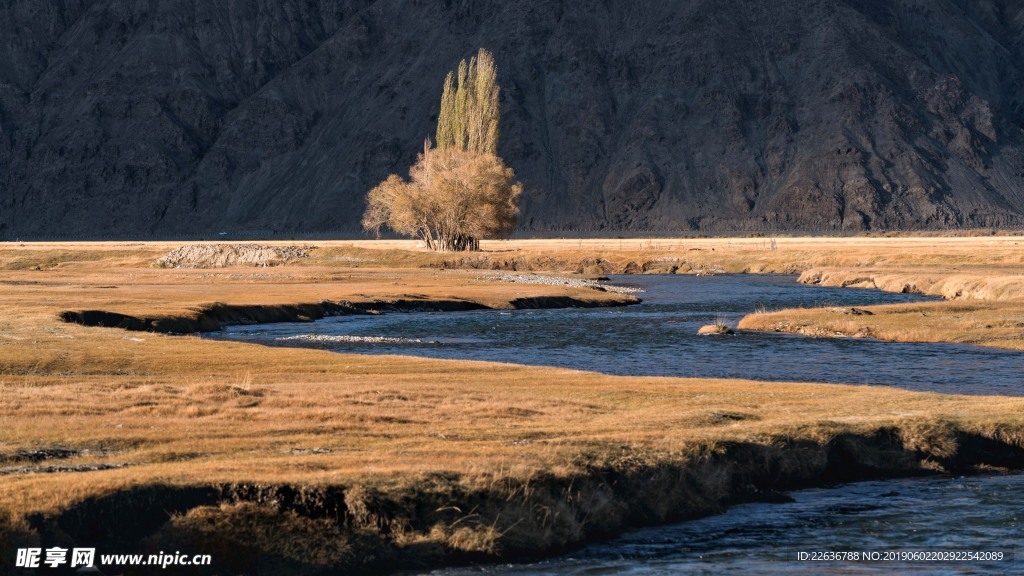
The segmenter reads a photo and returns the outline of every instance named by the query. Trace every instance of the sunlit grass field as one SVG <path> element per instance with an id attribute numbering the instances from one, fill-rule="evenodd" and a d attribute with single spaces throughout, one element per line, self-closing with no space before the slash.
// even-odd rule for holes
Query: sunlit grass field
<path id="1" fill-rule="evenodd" d="M 465 490 L 494 490 L 528 500 L 530 482 L 587 475 L 594 468 L 641 471 L 667 465 L 696 466 L 740 443 L 777 450 L 798 445 L 828 446 L 844 434 L 871 438 L 888 429 L 921 470 L 941 469 L 966 435 L 987 438 L 1013 449 L 1024 449 L 1024 398 L 956 396 L 868 387 L 726 380 L 618 377 L 561 369 L 279 348 L 65 323 L 58 316 L 65 311 L 96 310 L 149 317 L 191 317 L 213 304 L 272 306 L 330 301 L 462 300 L 502 309 L 516 299 L 569 296 L 579 301 L 623 303 L 622 295 L 585 288 L 501 282 L 492 276 L 495 269 L 592 276 L 632 270 L 666 273 L 802 273 L 805 281 L 923 292 L 950 298 L 938 303 L 871 307 L 872 314 L 852 316 L 835 310 L 772 311 L 747 318 L 740 327 L 872 336 L 891 340 L 954 341 L 1024 349 L 1024 252 L 1017 237 L 913 238 L 564 240 L 491 241 L 475 254 L 427 253 L 408 241 L 318 242 L 310 257 L 276 266 L 179 269 L 158 268 L 152 263 L 177 243 L 3 244 L 0 253 L 0 508 L 11 520 L 7 529 L 32 539 L 25 514 L 55 514 L 97 497 L 146 486 L 263 485 L 371 487 L 384 493 L 414 494 L 419 487 L 448 482 Z M 412 525 L 387 529 L 391 546 L 418 542 L 500 556 L 503 539 L 544 550 L 587 536 L 585 527 L 538 521 L 529 506 L 500 520 L 487 518 L 423 530 Z M 730 479 L 709 468 L 706 485 L 693 491 L 703 499 L 729 495 Z M 811 477 L 823 462 L 802 462 L 791 449 L 786 465 Z M 533 520 L 509 527 L 516 514 L 528 514 Z M 608 504 L 572 502 L 580 511 Z M 888 472 L 907 469 L 902 461 Z"/>

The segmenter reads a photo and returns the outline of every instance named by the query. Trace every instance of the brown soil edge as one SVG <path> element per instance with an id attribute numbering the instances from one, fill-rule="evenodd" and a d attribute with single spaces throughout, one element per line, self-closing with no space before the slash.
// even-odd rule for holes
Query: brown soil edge
<path id="1" fill-rule="evenodd" d="M 219 331 L 225 326 L 234 325 L 281 322 L 309 322 L 331 316 L 354 314 L 377 314 L 387 312 L 438 312 L 495 309 L 489 306 L 469 300 L 420 300 L 399 299 L 388 301 L 379 300 L 360 302 L 323 300 L 317 303 L 270 305 L 232 305 L 220 303 L 205 305 L 189 315 L 142 317 L 107 311 L 97 310 L 63 311 L 58 315 L 62 321 L 88 326 L 109 327 L 137 331 L 186 334 Z M 623 306 L 640 303 L 641 299 L 628 295 L 615 298 L 589 299 L 561 296 L 524 297 L 510 300 L 508 305 L 514 309 L 583 308 Z"/>
<path id="2" fill-rule="evenodd" d="M 781 491 L 861 480 L 1024 469 L 1024 428 L 997 425 L 982 433 L 962 429 L 951 420 L 930 423 L 910 422 L 857 432 L 837 431 L 835 423 L 807 433 L 807 439 L 780 436 L 761 443 L 727 442 L 710 445 L 685 458 L 642 461 L 629 455 L 610 463 L 578 463 L 575 474 L 540 473 L 526 479 L 497 478 L 490 482 L 450 475 L 424 476 L 399 487 L 380 488 L 369 484 L 296 486 L 243 483 L 197 486 L 144 485 L 88 499 L 50 516 L 35 515 L 22 522 L 0 526 L 0 535 L 11 551 L 20 546 L 86 546 L 112 553 L 156 553 L 175 549 L 188 554 L 212 554 L 213 566 L 206 570 L 189 565 L 179 573 L 378 574 L 397 570 L 492 562 L 523 561 L 556 554 L 636 528 L 714 514 L 737 502 L 790 500 Z"/>
<path id="3" fill-rule="evenodd" d="M 937 298 L 944 302 L 958 302 L 977 307 L 975 312 L 996 311 L 998 306 L 1021 304 L 1023 294 L 1019 274 L 999 274 L 988 278 L 950 273 L 937 273 L 877 271 L 837 268 L 812 268 L 803 271 L 796 281 L 800 284 L 830 287 L 867 289 L 891 293 L 916 294 Z M 745 315 L 737 324 L 737 329 L 748 332 L 767 332 L 796 334 L 813 338 L 871 338 L 891 342 L 945 342 L 994 347 L 1012 350 L 1022 350 L 1021 346 L 1013 343 L 1018 337 L 976 331 L 970 340 L 949 337 L 933 331 L 926 337 L 909 337 L 901 330 L 892 331 L 872 325 L 871 318 L 880 311 L 904 308 L 913 309 L 919 303 L 867 305 L 860 308 L 831 306 L 756 312 Z M 848 315 L 841 322 L 807 316 L 817 311 L 830 311 Z"/>

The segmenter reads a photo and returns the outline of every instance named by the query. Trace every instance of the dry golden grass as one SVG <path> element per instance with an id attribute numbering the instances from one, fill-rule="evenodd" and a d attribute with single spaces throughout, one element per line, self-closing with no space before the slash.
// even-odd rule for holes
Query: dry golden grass
<path id="1" fill-rule="evenodd" d="M 29 244 L 0 250 L 0 390 L 1 441 L 7 450 L 60 445 L 91 450 L 82 460 L 132 464 L 124 469 L 90 472 L 81 490 L 88 494 L 107 479 L 115 483 L 174 478 L 180 481 L 247 476 L 278 480 L 368 474 L 390 475 L 397 469 L 484 468 L 503 460 L 529 466 L 546 466 L 593 442 L 622 442 L 665 449 L 664 429 L 680 430 L 669 444 L 723 438 L 723 430 L 741 429 L 740 437 L 835 418 L 887 419 L 891 414 L 835 399 L 873 394 L 901 398 L 899 406 L 912 406 L 911 395 L 886 389 L 736 382 L 619 378 L 563 370 L 385 357 L 362 357 L 80 326 L 59 322 L 58 312 L 85 308 L 138 315 L 188 315 L 205 303 L 267 304 L 405 297 L 468 299 L 499 307 L 516 297 L 567 293 L 584 298 L 610 297 L 591 290 L 480 281 L 469 273 L 380 268 L 403 258 L 421 265 L 457 255 L 421 252 L 409 241 L 327 243 L 302 265 L 220 270 L 159 270 L 149 264 L 175 244 Z M 825 263 L 837 265 L 967 265 L 994 260 L 999 267 L 1024 259 L 1016 237 L 974 239 L 779 239 L 777 251 L 766 249 L 761 239 L 525 241 L 484 242 L 482 257 L 508 256 L 566 261 L 590 258 L 634 261 L 677 254 L 727 269 L 783 270 Z M 851 317 L 828 312 L 804 311 L 768 316 L 772 322 L 829 318 L 828 328 L 842 333 L 869 321 L 871 333 L 882 337 L 906 323 L 914 325 L 921 339 L 943 338 L 936 326 L 970 321 L 998 331 L 998 342 L 1019 342 L 1021 315 L 1016 307 L 939 303 L 886 307 L 873 317 Z M 66 503 L 79 483 L 56 475 L 5 479 L 3 494 L 17 501 L 30 494 L 50 500 L 42 509 Z M 938 408 L 992 415 L 1005 409 L 999 402 L 926 396 L 920 409 L 905 414 L 924 415 Z M 725 426 L 706 426 L 710 413 L 742 409 L 756 406 L 757 419 Z M 322 447 L 327 453 L 296 457 L 287 450 Z M 956 341 L 982 342 L 969 324 Z"/>
<path id="2" fill-rule="evenodd" d="M 740 329 L 791 332 L 814 336 L 868 337 L 897 342 L 953 342 L 1024 351 L 1024 303 L 1009 302 L 943 301 L 930 303 L 863 307 L 872 314 L 853 315 L 843 308 L 790 309 L 746 316 L 739 325 Z"/>
<path id="3" fill-rule="evenodd" d="M 415 243 L 406 240 L 320 243 L 321 248 L 310 261 L 338 259 L 353 266 L 425 266 L 462 260 L 484 260 L 491 264 L 521 259 L 527 264 L 544 264 L 539 269 L 549 270 L 561 265 L 563 271 L 574 271 L 582 260 L 601 259 L 610 262 L 613 272 L 619 272 L 627 263 L 684 262 L 681 273 L 696 269 L 718 269 L 730 273 L 796 273 L 819 268 L 922 270 L 941 274 L 959 271 L 966 275 L 977 269 L 995 273 L 1020 274 L 1024 263 L 1024 236 L 993 236 L 976 238 L 949 237 L 851 238 L 812 238 L 792 237 L 776 238 L 774 251 L 771 238 L 700 238 L 499 240 L 483 241 L 480 254 L 430 253 L 415 249 Z"/>
<path id="4" fill-rule="evenodd" d="M 794 273 L 823 268 L 854 269 L 916 269 L 938 273 L 961 271 L 968 275 L 974 268 L 1020 274 L 1024 261 L 1024 236 L 949 237 L 857 237 L 841 238 L 785 237 L 774 239 L 777 249 L 771 250 L 771 238 L 683 238 L 608 239 L 484 240 L 479 253 L 435 253 L 422 250 L 414 240 L 322 241 L 298 242 L 232 242 L 277 245 L 317 245 L 310 259 L 298 261 L 299 266 L 338 268 L 414 268 L 434 266 L 465 259 L 493 264 L 522 258 L 526 263 L 545 263 L 538 270 L 553 271 L 557 266 L 571 264 L 574 270 L 583 259 L 605 259 L 616 265 L 636 262 L 685 260 L 697 267 L 717 267 L 731 273 Z M 87 243 L 9 243 L 0 250 L 0 270 L 56 269 L 90 267 L 145 267 L 158 257 L 178 246 L 205 242 Z"/>
<path id="5" fill-rule="evenodd" d="M 810 335 L 868 337 L 905 342 L 956 342 L 1024 351 L 1024 250 L 1020 240 L 1010 237 L 980 240 L 961 238 L 937 239 L 919 237 L 917 244 L 904 239 L 886 248 L 890 254 L 880 254 L 880 245 L 872 243 L 861 247 L 859 259 L 843 253 L 829 260 L 810 258 L 798 281 L 805 283 L 837 287 L 853 287 L 922 294 L 943 298 L 943 302 L 865 307 L 870 314 L 853 315 L 842 309 L 829 308 L 785 310 L 747 316 L 739 325 L 740 329 L 794 332 Z"/>
<path id="6" fill-rule="evenodd" d="M 0 250 L 0 466 L 117 466 L 107 470 L 37 474 L 7 473 L 0 484 L 0 510 L 16 516 L 32 512 L 54 513 L 91 497 L 145 484 L 194 485 L 241 482 L 331 485 L 369 482 L 376 486 L 407 485 L 429 474 L 453 474 L 482 483 L 583 470 L 594 462 L 633 457 L 647 461 L 684 461 L 726 442 L 769 443 L 784 438 L 826 442 L 840 432 L 869 432 L 889 425 L 902 429 L 907 445 L 930 442 L 927 431 L 916 441 L 913 430 L 932 430 L 938 422 L 1021 446 L 1024 435 L 1024 398 L 972 397 L 907 392 L 885 388 L 701 379 L 629 378 L 558 369 L 475 362 L 335 354 L 67 324 L 57 318 L 61 310 L 97 309 L 139 315 L 189 315 L 206 303 L 272 304 L 400 298 L 465 299 L 500 308 L 517 297 L 564 295 L 593 300 L 615 296 L 589 289 L 488 282 L 473 272 L 436 269 L 465 255 L 423 253 L 408 242 L 324 242 L 308 261 L 282 267 L 191 270 L 155 269 L 148 264 L 174 245 L 11 245 Z M 800 239 L 778 239 L 778 250 L 770 250 L 758 239 L 606 241 L 485 241 L 483 254 L 467 256 L 502 263 L 516 259 L 566 272 L 587 259 L 615 264 L 684 261 L 693 269 L 716 266 L 729 271 L 798 272 L 818 267 L 924 271 L 936 266 L 1002 284 L 1024 261 L 1017 238 Z M 792 311 L 758 318 L 760 329 L 774 322 L 804 322 L 841 332 L 867 325 L 880 338 L 911 325 L 921 331 L 906 338 L 958 340 L 1020 348 L 1024 313 L 1015 301 L 967 301 L 875 309 L 875 315 L 852 317 L 821 311 Z M 485 549 L 491 532 L 441 531 L 449 546 Z M 18 460 L 18 452 L 56 447 L 77 451 L 71 457 L 34 464 Z M 206 509 L 195 514 L 216 519 L 221 512 Z M 1000 294 L 1018 294 L 1017 287 L 1007 285 Z"/>

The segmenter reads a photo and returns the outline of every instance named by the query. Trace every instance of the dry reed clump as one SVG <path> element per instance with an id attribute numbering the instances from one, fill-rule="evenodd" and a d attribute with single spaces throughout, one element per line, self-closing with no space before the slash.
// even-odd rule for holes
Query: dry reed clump
<path id="1" fill-rule="evenodd" d="M 198 506 L 183 514 L 174 514 L 159 531 L 144 542 L 143 547 L 151 553 L 173 550 L 187 550 L 189 554 L 209 554 L 216 562 L 208 569 L 188 567 L 188 573 L 276 573 L 299 574 L 353 565 L 353 549 L 348 536 L 330 518 L 311 518 L 290 510 L 283 510 L 271 503 L 236 502 L 210 506 Z"/>
<path id="2" fill-rule="evenodd" d="M 189 389 L 188 396 L 192 398 L 202 398 L 208 401 L 225 402 L 242 399 L 259 399 L 264 397 L 267 392 L 265 388 L 254 386 L 251 372 L 247 372 L 238 384 L 215 383 L 209 382 L 192 385 Z"/>
<path id="3" fill-rule="evenodd" d="M 925 454 L 929 454 L 929 458 L 948 460 L 956 456 L 961 447 L 958 439 L 959 431 L 955 423 L 949 420 L 940 419 L 924 422 L 913 422 L 900 428 L 900 436 L 906 448 Z"/>
<path id="4" fill-rule="evenodd" d="M 725 324 L 717 322 L 716 323 L 700 327 L 698 331 L 698 335 L 729 335 L 734 334 L 734 330 Z"/>

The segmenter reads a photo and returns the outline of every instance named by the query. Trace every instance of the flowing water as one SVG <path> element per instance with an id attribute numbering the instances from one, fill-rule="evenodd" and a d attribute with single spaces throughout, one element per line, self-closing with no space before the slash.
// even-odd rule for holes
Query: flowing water
<path id="1" fill-rule="evenodd" d="M 312 346 L 350 353 L 395 354 L 557 366 L 624 375 L 743 378 L 771 381 L 794 381 L 882 385 L 950 393 L 1018 395 L 1024 393 L 1024 354 L 955 344 L 891 343 L 868 339 L 816 338 L 770 333 L 741 333 L 731 336 L 697 336 L 698 327 L 717 321 L 735 325 L 744 315 L 759 309 L 822 306 L 860 306 L 930 300 L 921 296 L 860 289 L 827 288 L 795 284 L 795 276 L 761 275 L 729 275 L 705 277 L 675 276 L 617 276 L 611 283 L 642 288 L 643 304 L 616 308 L 416 313 L 394 313 L 377 316 L 337 316 L 310 323 L 283 323 L 233 327 L 211 336 L 281 346 Z"/>
<path id="2" fill-rule="evenodd" d="M 926 301 L 922 296 L 798 285 L 793 276 L 613 276 L 611 283 L 642 288 L 643 304 L 621 308 L 417 313 L 334 317 L 311 323 L 289 323 L 233 327 L 213 337 L 284 346 L 312 346 L 350 353 L 397 354 L 559 366 L 616 374 L 747 378 L 772 381 L 804 381 L 882 385 L 950 393 L 1024 395 L 1024 354 L 953 344 L 889 343 L 865 339 L 820 339 L 781 334 L 743 333 L 732 336 L 696 336 L 699 326 L 717 321 L 733 325 L 749 311 L 805 306 L 850 306 Z M 438 575 L 496 574 L 580 576 L 619 574 L 638 576 L 685 573 L 706 574 L 985 574 L 1024 573 L 1024 475 L 883 481 L 793 492 L 794 504 L 742 504 L 716 516 L 669 526 L 637 531 L 610 542 L 590 546 L 568 556 L 539 563 L 442 570 Z M 999 561 L 885 562 L 885 553 L 944 552 L 954 551 L 993 552 L 1004 555 Z M 879 561 L 800 561 L 799 552 L 878 552 Z"/>
<path id="3" fill-rule="evenodd" d="M 612 575 L 647 576 L 670 574 L 756 574 L 767 575 L 868 574 L 1024 574 L 1024 475 L 1007 476 L 917 479 L 863 482 L 834 488 L 803 490 L 791 493 L 796 502 L 783 504 L 749 504 L 732 507 L 723 514 L 674 525 L 636 531 L 611 541 L 587 547 L 576 553 L 537 563 L 439 570 L 430 574 L 449 576 L 489 574 L 580 576 Z M 988 553 L 988 557 L 1002 560 L 913 560 L 915 553 L 946 553 L 959 551 Z M 800 560 L 800 553 L 824 552 L 854 552 L 858 559 L 836 561 Z"/>

